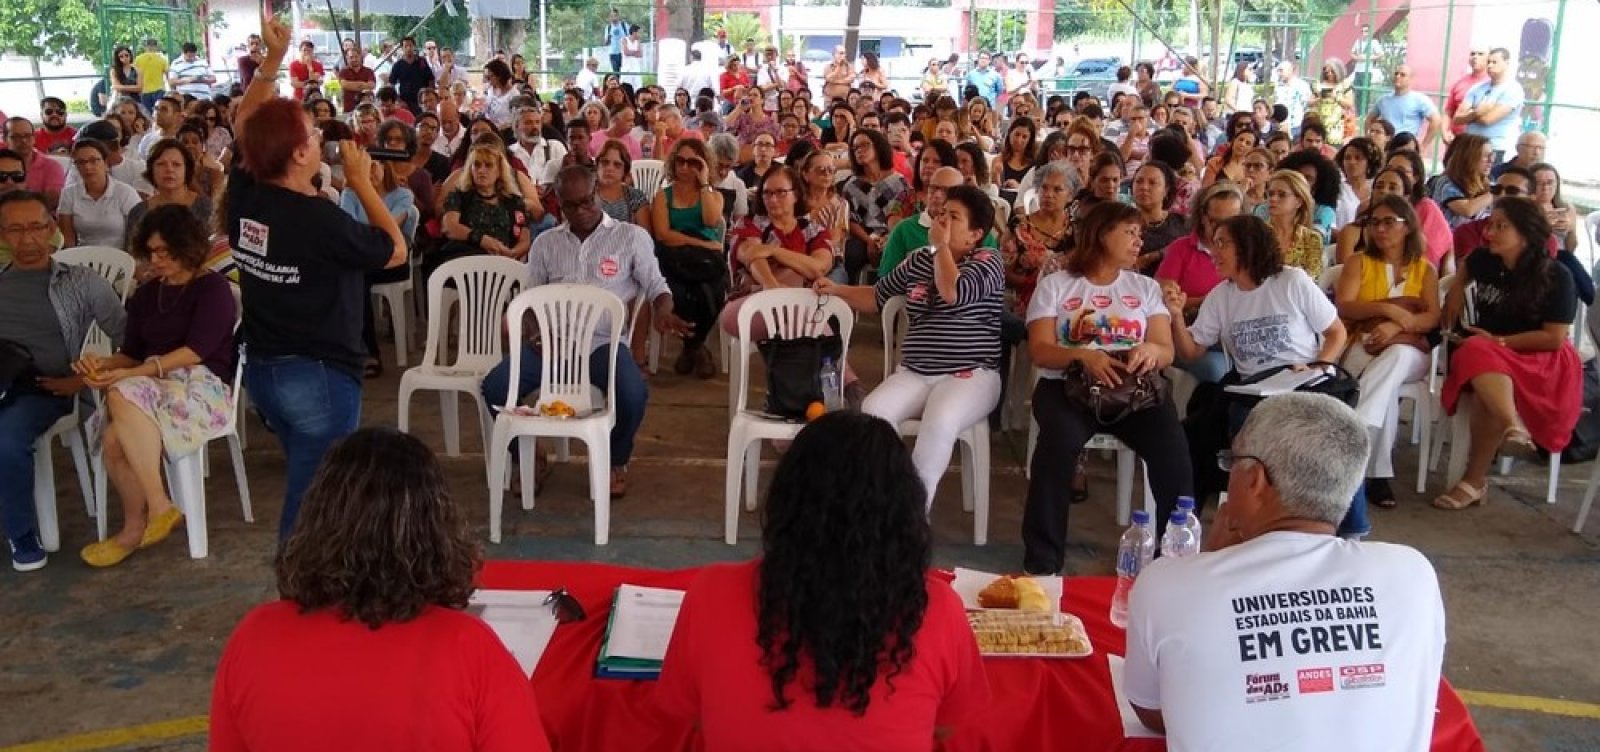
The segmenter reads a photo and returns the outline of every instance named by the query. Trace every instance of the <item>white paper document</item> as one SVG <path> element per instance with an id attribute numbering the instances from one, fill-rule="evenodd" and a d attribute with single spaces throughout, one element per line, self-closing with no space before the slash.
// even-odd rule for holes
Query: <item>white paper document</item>
<path id="1" fill-rule="evenodd" d="M 623 584 L 619 587 L 605 652 L 607 656 L 660 661 L 664 658 L 685 593 L 679 590 L 646 587 Z"/>
<path id="2" fill-rule="evenodd" d="M 1267 397 L 1293 392 L 1301 386 L 1328 378 L 1329 374 L 1322 366 L 1299 371 L 1285 369 L 1263 380 L 1249 384 L 1238 384 L 1227 386 L 1224 391 L 1240 394 Z"/>
<path id="3" fill-rule="evenodd" d="M 1129 702 L 1125 692 L 1124 681 L 1125 659 L 1121 656 L 1108 654 L 1107 658 L 1115 699 L 1122 722 L 1124 738 L 1160 738 L 1164 735 L 1150 729 L 1141 722 Z"/>
<path id="4" fill-rule="evenodd" d="M 554 633 L 557 623 L 554 611 L 543 603 L 551 591 L 485 590 L 480 588 L 471 597 L 468 610 L 486 622 L 516 659 L 525 674 L 531 676 Z"/>

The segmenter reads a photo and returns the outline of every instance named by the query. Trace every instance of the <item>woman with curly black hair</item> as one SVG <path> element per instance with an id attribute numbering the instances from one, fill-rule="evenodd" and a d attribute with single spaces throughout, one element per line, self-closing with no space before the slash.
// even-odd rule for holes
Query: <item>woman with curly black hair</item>
<path id="1" fill-rule="evenodd" d="M 550 749 L 526 675 L 487 624 L 465 612 L 481 560 L 436 458 L 419 440 L 388 428 L 365 428 L 348 436 L 329 451 L 305 495 L 299 520 L 275 565 L 280 600 L 259 606 L 246 615 L 229 640 L 216 672 L 210 717 L 211 747 L 218 750 L 317 748 L 364 749 Z"/>
<path id="2" fill-rule="evenodd" d="M 1339 228 L 1336 211 L 1343 183 L 1339 167 L 1318 152 L 1302 149 L 1293 152 L 1279 161 L 1276 170 L 1294 170 L 1305 178 L 1314 205 L 1311 209 L 1313 229 L 1317 230 L 1324 244 L 1332 243 L 1333 232 Z"/>
<path id="3" fill-rule="evenodd" d="M 655 697 L 663 711 L 698 722 L 707 750 L 802 750 L 835 749 L 929 749 L 937 731 L 966 722 L 988 705 L 989 692 L 977 648 L 958 595 L 928 571 L 932 537 L 924 514 L 925 490 L 908 452 L 894 428 L 881 419 L 846 410 L 828 414 L 804 428 L 779 463 L 764 508 L 762 558 L 741 564 L 707 567 L 688 588 L 668 649 Z"/>

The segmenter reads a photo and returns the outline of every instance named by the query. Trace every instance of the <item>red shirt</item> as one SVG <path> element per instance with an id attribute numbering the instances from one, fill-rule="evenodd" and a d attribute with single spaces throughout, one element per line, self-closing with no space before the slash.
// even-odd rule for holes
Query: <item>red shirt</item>
<path id="1" fill-rule="evenodd" d="M 338 79 L 341 83 L 342 110 L 349 113 L 355 109 L 360 92 L 342 86 L 344 82 L 352 81 L 376 84 L 376 76 L 372 69 L 363 67 L 358 70 L 347 65 L 338 72 Z M 367 93 L 372 93 L 372 89 Z"/>
<path id="2" fill-rule="evenodd" d="M 392 112 L 383 112 L 381 104 L 380 106 L 380 113 L 384 119 L 394 119 L 409 125 L 415 125 L 415 116 L 404 106 L 397 105 Z"/>
<path id="3" fill-rule="evenodd" d="M 299 81 L 301 82 L 308 81 L 314 72 L 315 77 L 325 81 L 324 67 L 320 61 L 313 60 L 309 70 L 305 63 L 299 60 L 295 60 L 289 64 L 289 70 L 291 82 Z M 292 83 L 293 100 L 301 101 L 305 100 L 305 87 L 297 83 Z"/>
<path id="4" fill-rule="evenodd" d="M 1458 265 L 1477 249 L 1487 247 L 1487 225 L 1489 220 L 1485 218 L 1468 222 L 1454 229 L 1454 251 Z M 1546 249 L 1549 256 L 1554 258 L 1559 250 L 1559 246 L 1553 233 L 1547 240 Z"/>
<path id="5" fill-rule="evenodd" d="M 725 99 L 730 99 L 735 95 L 729 95 L 729 90 L 738 87 L 750 87 L 750 80 L 748 75 L 741 71 L 740 73 L 736 74 L 725 72 L 720 75 L 719 82 L 719 95 Z"/>
<path id="6" fill-rule="evenodd" d="M 1208 295 L 1210 291 L 1223 281 L 1210 254 L 1200 249 L 1198 236 L 1192 233 L 1173 241 L 1166 247 L 1164 257 L 1155 274 L 1157 280 L 1174 280 L 1186 296 L 1199 298 Z"/>
<path id="7" fill-rule="evenodd" d="M 899 174 L 904 178 L 908 185 L 915 185 L 914 176 L 908 155 L 896 149 L 892 151 L 893 170 Z"/>
<path id="8" fill-rule="evenodd" d="M 303 615 L 291 601 L 278 601 L 259 606 L 246 615 L 229 640 L 216 672 L 210 715 L 210 749 L 214 752 L 234 750 L 484 750 L 550 751 L 528 678 L 488 626 L 474 616 L 433 606 L 409 622 L 389 624 L 374 631 L 357 621 L 342 621 L 328 609 Z"/>
<path id="9" fill-rule="evenodd" d="M 54 132 L 42 127 L 35 130 L 35 136 L 34 147 L 36 151 L 48 153 L 58 150 L 64 152 L 69 150 L 76 136 L 76 130 L 70 126 L 65 126 L 59 131 Z"/>
<path id="10" fill-rule="evenodd" d="M 927 577 L 928 607 L 915 640 L 915 656 L 895 680 L 892 693 L 881 675 L 873 685 L 866 714 L 859 717 L 839 705 L 820 710 L 806 688 L 815 680 L 813 670 L 804 658 L 796 680 L 785 687 L 791 704 L 787 710 L 774 712 L 771 682 L 756 641 L 758 561 L 706 567 L 689 587 L 672 636 L 655 696 L 664 712 L 699 721 L 707 752 L 760 749 L 766 752 L 870 750 L 892 752 L 933 749 L 935 726 L 956 726 L 985 710 L 990 700 L 986 675 L 961 602 L 948 584 L 932 576 Z"/>

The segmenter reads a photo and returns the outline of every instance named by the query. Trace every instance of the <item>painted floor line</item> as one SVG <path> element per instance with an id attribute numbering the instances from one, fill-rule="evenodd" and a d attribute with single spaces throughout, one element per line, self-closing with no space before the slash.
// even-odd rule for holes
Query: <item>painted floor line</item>
<path id="1" fill-rule="evenodd" d="M 88 752 L 155 742 L 167 741 L 205 734 L 208 729 L 208 716 L 193 716 L 178 719 L 72 735 L 0 748 L 0 752 Z"/>
<path id="2" fill-rule="evenodd" d="M 207 716 L 194 716 L 174 720 L 105 730 L 0 748 L 0 752 L 90 752 L 138 744 L 167 741 L 204 734 L 208 728 Z M 1467 705 L 1595 720 L 1600 720 L 1600 704 L 1589 703 L 1541 697 L 1458 689 L 1457 693 Z"/>
<path id="3" fill-rule="evenodd" d="M 1600 704 L 1540 697 L 1460 689 L 1456 692 L 1468 706 L 1513 710 L 1596 720 L 1600 720 Z"/>

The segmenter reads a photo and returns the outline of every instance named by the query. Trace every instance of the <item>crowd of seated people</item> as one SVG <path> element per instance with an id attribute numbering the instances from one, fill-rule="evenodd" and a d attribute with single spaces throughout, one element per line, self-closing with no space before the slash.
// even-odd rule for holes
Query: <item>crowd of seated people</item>
<path id="1" fill-rule="evenodd" d="M 1448 335 L 1444 407 L 1453 412 L 1472 394 L 1468 474 L 1434 504 L 1451 510 L 1481 502 L 1495 454 L 1561 451 L 1580 411 L 1576 354 L 1566 337 L 1573 309 L 1592 285 L 1572 255 L 1584 226 L 1537 139 L 1518 140 L 1514 157 L 1471 130 L 1453 137 L 1438 175 L 1428 171 L 1436 140 L 1373 117 L 1362 128 L 1322 122 L 1328 113 L 1256 102 L 1237 112 L 1208 96 L 1148 97 L 1131 83 L 1108 102 L 1008 92 L 1003 103 L 957 84 L 916 106 L 866 71 L 815 103 L 805 86 L 770 91 L 734 60 L 708 90 L 675 91 L 608 78 L 545 97 L 495 64 L 484 82 L 389 80 L 339 101 L 322 94 L 311 70 L 293 110 L 309 141 L 268 155 L 240 117 L 262 112 L 262 97 L 202 100 L 166 94 L 149 113 L 138 101 L 119 101 L 107 119 L 83 125 L 65 149 L 71 175 L 34 144 L 53 122 L 7 121 L 8 150 L 0 150 L 0 189 L 38 189 L 63 245 L 114 245 L 145 259 L 139 278 L 156 293 L 172 286 L 171 254 L 152 252 L 147 225 L 175 206 L 238 257 L 257 252 L 251 205 L 282 189 L 337 212 L 343 251 L 324 260 L 340 281 L 317 293 L 354 318 L 352 328 L 294 348 L 269 308 L 305 302 L 244 283 L 244 339 L 276 357 L 313 361 L 359 381 L 382 370 L 367 292 L 373 283 L 406 277 L 401 261 L 416 253 L 426 275 L 450 259 L 492 253 L 527 263 L 530 283 L 592 284 L 649 304 L 616 368 L 619 418 L 612 440 L 612 495 L 621 495 L 649 392 L 644 338 L 651 327 L 672 341 L 677 374 L 715 377 L 711 336 L 735 332 L 739 308 L 763 290 L 811 287 L 869 315 L 902 294 L 910 315 L 900 361 L 881 385 L 868 389 L 845 364 L 851 403 L 891 424 L 921 420 L 912 461 L 928 509 L 959 436 L 995 411 L 1013 366 L 1038 370 L 1032 408 L 1040 428 L 1023 534 L 1028 572 L 1059 571 L 1067 538 L 1067 507 L 1085 494 L 1083 442 L 1100 428 L 1059 386 L 1073 377 L 1105 386 L 1174 368 L 1212 385 L 1325 362 L 1341 364 L 1362 386 L 1353 410 L 1368 435 L 1365 474 L 1340 518 L 1342 534 L 1358 538 L 1372 529 L 1365 505 L 1390 506 L 1399 387 L 1426 378 L 1430 352 Z M 1211 453 L 1239 435 L 1250 406 L 1231 405 L 1215 424 L 1182 426 L 1170 397 L 1112 429 L 1150 465 L 1163 511 L 1180 495 L 1221 490 Z M 141 475 L 119 422 L 129 418 L 127 406 L 109 411 L 107 448 L 126 518 L 118 536 L 83 556 L 114 564 L 172 518 L 171 503 Z M 299 432 L 293 407 L 263 387 L 263 410 L 297 467 L 287 495 L 298 501 L 322 452 L 360 421 L 352 410 L 343 433 Z M 538 388 L 537 351 L 530 347 L 519 375 L 496 370 L 483 383 L 491 404 Z M 230 362 L 196 350 L 197 361 L 160 362 L 166 372 L 206 367 L 224 382 Z M 381 147 L 403 161 L 346 160 L 328 138 L 350 148 Z M 249 160 L 277 161 L 279 176 L 240 187 Z M 660 162 L 661 185 L 636 184 L 636 166 Z M 122 357 L 161 355 L 136 339 Z M 0 261 L 22 240 L 0 236 Z M 1090 311 L 1106 289 L 1114 312 Z"/>

